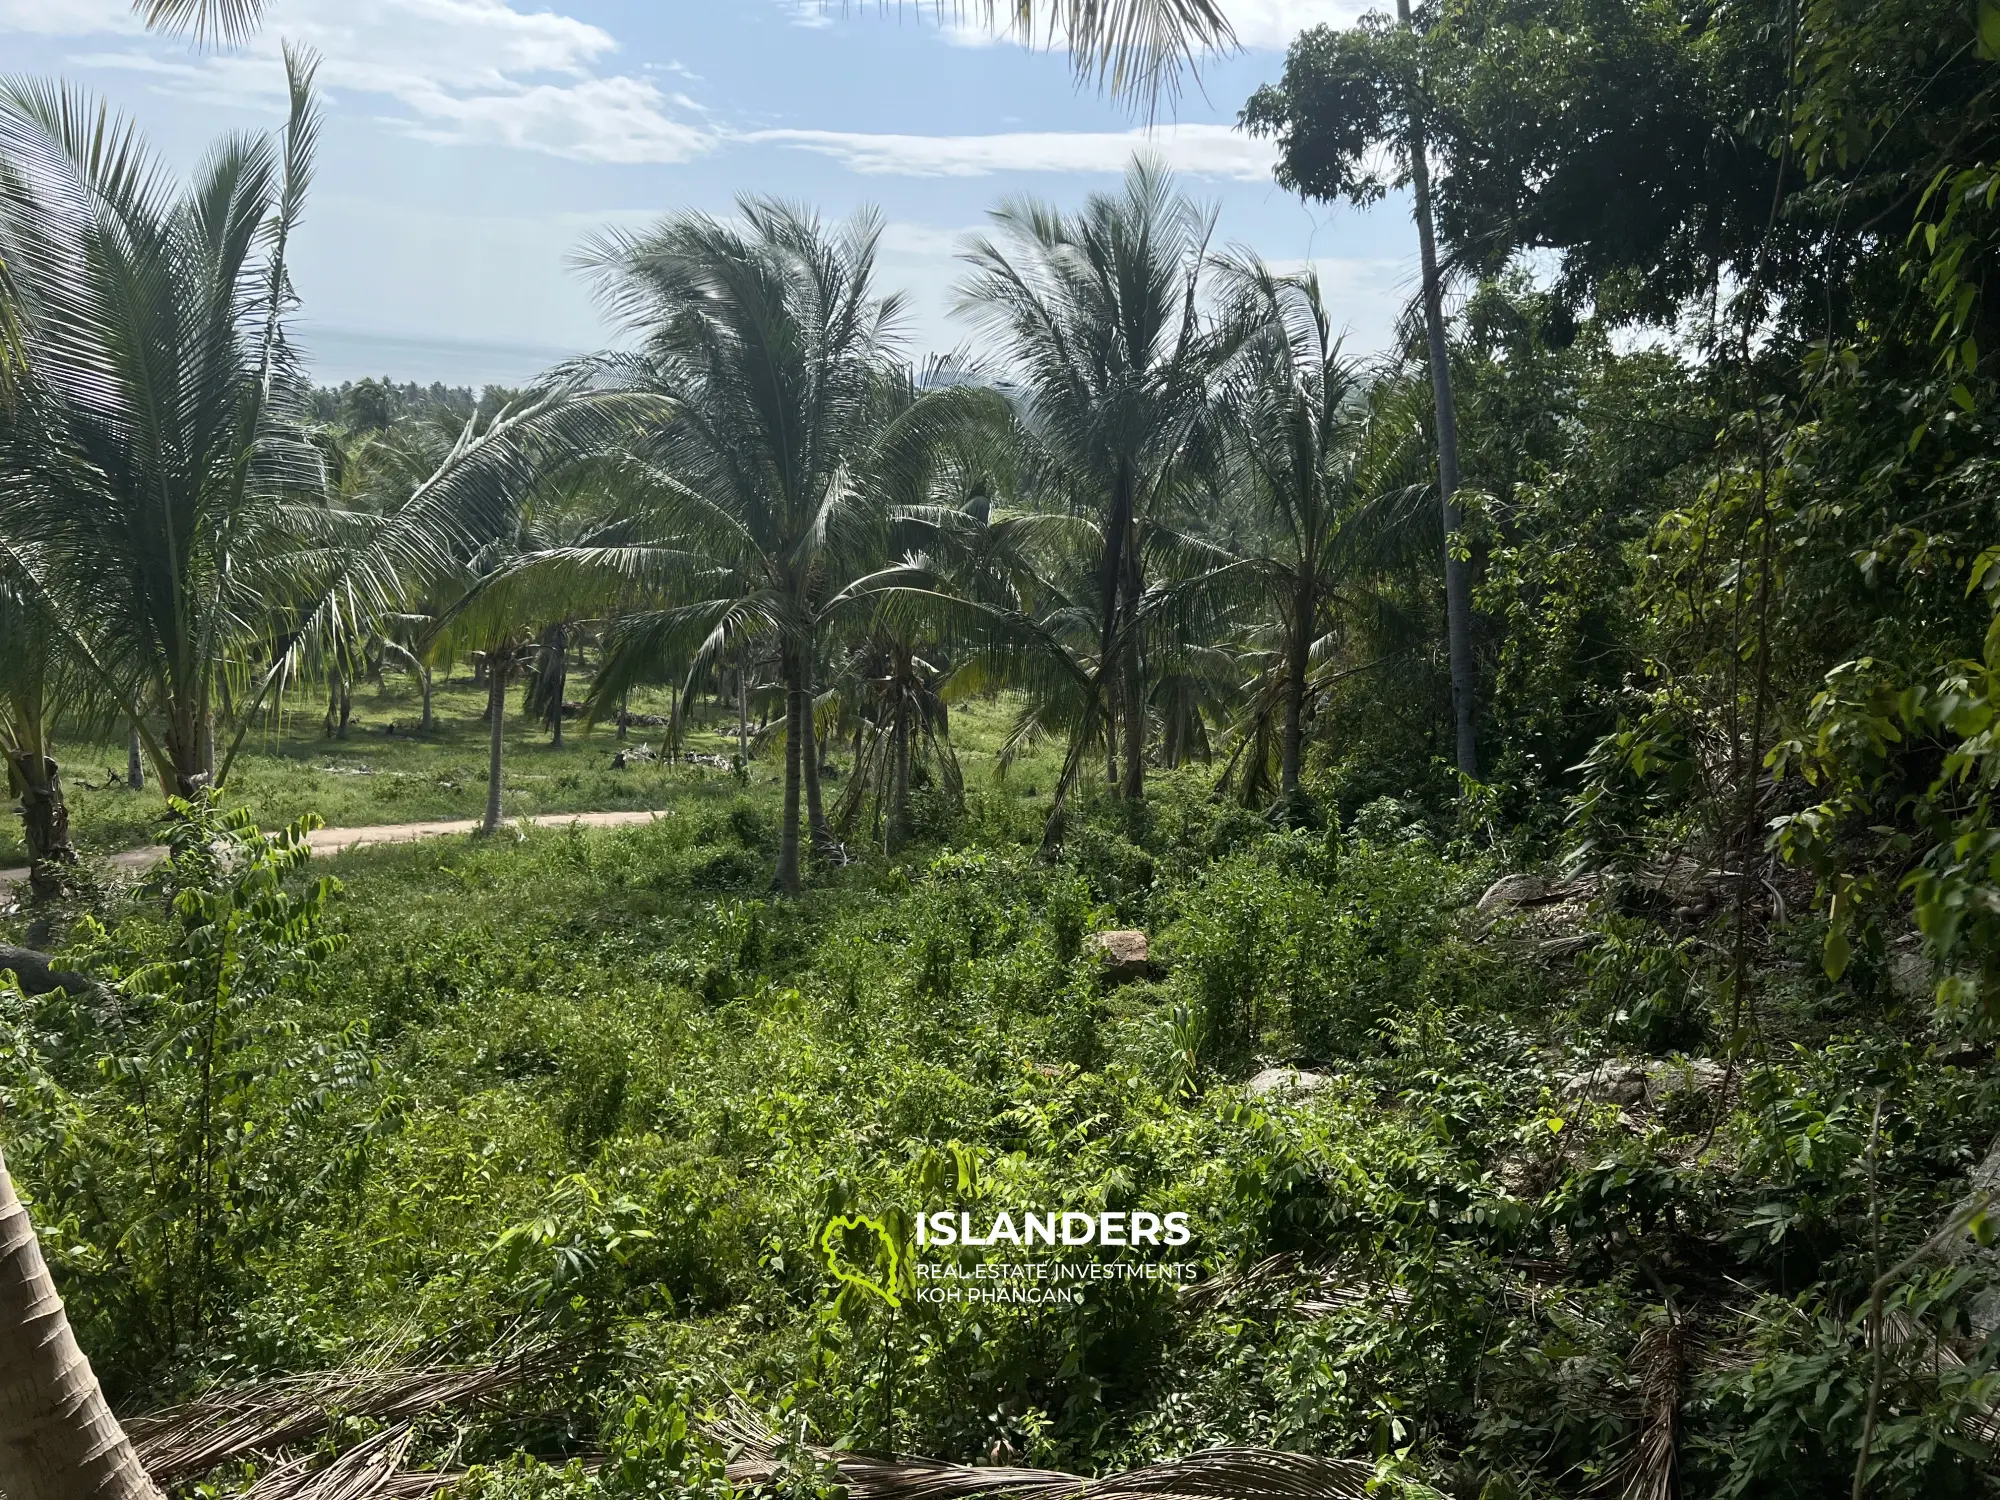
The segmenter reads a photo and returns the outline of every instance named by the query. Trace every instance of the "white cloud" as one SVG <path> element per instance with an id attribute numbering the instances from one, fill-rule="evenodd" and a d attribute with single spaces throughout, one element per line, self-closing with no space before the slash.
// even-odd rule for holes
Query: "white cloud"
<path id="1" fill-rule="evenodd" d="M 714 136 L 672 118 L 660 108 L 664 98 L 649 84 L 627 77 L 614 77 L 565 86 L 540 85 L 509 93 L 456 97 L 443 93 L 400 96 L 428 122 L 406 127 L 417 138 L 449 144 L 493 144 L 540 151 L 577 160 L 621 164 L 680 162 L 702 154 L 714 146 Z"/>
<path id="2" fill-rule="evenodd" d="M 1021 132 L 971 136 L 936 136 L 783 129 L 749 132 L 737 138 L 751 144 L 775 144 L 828 155 L 860 174 L 923 177 L 976 177 L 998 172 L 1109 173 L 1121 172 L 1135 153 L 1153 150 L 1178 170 L 1195 175 L 1252 180 L 1268 179 L 1276 156 L 1271 143 L 1250 138 L 1227 124 L 1189 124 L 1149 131 L 1101 132 Z"/>
<path id="3" fill-rule="evenodd" d="M 85 36 L 110 32 L 136 32 L 141 29 L 126 0 L 0 0 L 0 32 L 12 31 L 41 36 Z"/>
<path id="4" fill-rule="evenodd" d="M 979 232 L 979 227 L 943 228 L 900 221 L 891 221 L 883 226 L 880 245 L 886 255 L 923 257 L 956 254 L 968 237 Z"/>
<path id="5" fill-rule="evenodd" d="M 688 121 L 692 101 L 666 94 L 644 78 L 599 69 L 619 48 L 613 36 L 593 24 L 551 11 L 522 12 L 503 0 L 277 0 L 259 37 L 244 51 L 164 63 L 155 52 L 139 49 L 88 58 L 92 65 L 152 72 L 190 95 L 221 102 L 268 103 L 281 95 L 280 38 L 314 48 L 322 57 L 320 81 L 334 91 L 383 97 L 405 111 L 384 121 L 424 140 L 510 146 L 589 162 L 668 163 L 688 160 L 714 147 L 714 134 Z M 0 27 L 14 7 L 101 6 L 117 0 L 0 0 Z"/>

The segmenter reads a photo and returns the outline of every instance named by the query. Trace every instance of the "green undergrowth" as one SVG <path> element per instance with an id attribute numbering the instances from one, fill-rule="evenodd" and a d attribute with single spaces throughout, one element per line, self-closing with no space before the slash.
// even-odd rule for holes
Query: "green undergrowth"
<path id="1" fill-rule="evenodd" d="M 533 1339 L 559 1341 L 561 1368 L 495 1412 L 432 1422 L 416 1453 L 477 1467 L 472 1494 L 721 1493 L 717 1451 L 686 1424 L 739 1395 L 794 1434 L 864 1449 L 1095 1472 L 1230 1443 L 1366 1458 L 1456 1496 L 1594 1495 L 1644 1473 L 1659 1382 L 1678 1393 L 1678 1471 L 1688 1494 L 1844 1494 L 1868 1402 L 1867 1287 L 1941 1223 L 2000 1124 L 1996 1085 L 1885 987 L 1837 986 L 1775 944 L 1762 995 L 1765 1047 L 1731 1066 L 1726 1106 L 1684 1057 L 1719 1025 L 1712 976 L 1610 887 L 1579 920 L 1595 945 L 1551 955 L 1545 932 L 1470 910 L 1506 860 L 1374 804 L 1345 829 L 1282 831 L 1171 776 L 1141 812 L 1101 804 L 1073 820 L 1058 860 L 1037 860 L 1034 809 L 984 790 L 942 843 L 826 871 L 794 902 L 767 895 L 776 826 L 769 794 L 720 780 L 679 790 L 670 816 L 644 828 L 403 846 L 318 862 L 204 811 L 159 884 L 74 926 L 71 955 L 121 986 L 117 996 L 0 1000 L 1 1132 L 82 1340 L 121 1408 L 140 1409 L 212 1382 Z M 1983 1493 L 1963 1428 L 1995 1390 L 1979 1312 L 1991 1278 L 1980 1253 L 1911 1268 L 1890 1290 L 1872 1495 Z M 1192 1242 L 1122 1258 L 1189 1266 L 1192 1287 L 1159 1278 L 1092 1283 L 1079 1303 L 929 1302 L 909 1267 L 1120 1259 L 1082 1246 L 950 1251 L 911 1243 L 914 1213 L 1186 1213 Z M 1623 1104 L 1572 1086 L 1607 1056 L 1649 1057 L 1684 1083 Z M 898 1250 L 842 1248 L 900 1304 L 831 1274 L 820 1235 L 839 1214 L 874 1219 Z M 1150 932 L 1153 976 L 1110 984 L 1089 938 L 1114 925 Z M 1281 1064 L 1318 1075 L 1310 1092 L 1252 1093 L 1245 1081 Z"/>

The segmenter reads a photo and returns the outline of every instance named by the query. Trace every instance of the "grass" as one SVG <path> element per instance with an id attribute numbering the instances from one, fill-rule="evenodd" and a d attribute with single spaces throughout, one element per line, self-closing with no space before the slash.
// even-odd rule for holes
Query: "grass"
<path id="1" fill-rule="evenodd" d="M 223 790 L 227 804 L 251 808 L 263 826 L 277 828 L 311 811 L 332 828 L 476 818 L 484 813 L 488 762 L 485 690 L 465 680 L 440 683 L 433 695 L 435 730 L 420 737 L 411 731 L 420 716 L 420 694 L 406 679 L 392 677 L 356 689 L 346 739 L 327 736 L 316 705 L 285 713 L 282 724 L 247 737 Z M 730 772 L 663 764 L 612 766 L 619 749 L 661 744 L 661 728 L 633 726 L 622 743 L 611 726 L 567 725 L 563 747 L 552 747 L 547 730 L 520 714 L 518 693 L 511 697 L 503 765 L 503 812 L 509 819 L 555 813 L 664 809 L 691 787 L 714 781 L 738 785 Z M 166 801 L 149 769 L 147 788 L 135 792 L 125 784 L 123 744 L 82 743 L 60 750 L 75 845 L 86 855 L 103 855 L 155 842 Z M 955 738 L 969 787 L 993 787 L 998 752 L 1014 709 L 1005 699 L 963 703 L 954 713 Z M 737 749 L 732 709 L 711 700 L 699 705 L 685 742 L 691 750 L 729 758 Z M 1010 801 L 1046 801 L 1056 768 L 1055 752 L 1045 749 L 1018 765 L 1002 794 Z M 755 713 L 748 788 L 777 790 L 782 774 L 779 740 L 757 745 Z M 27 859 L 17 820 L 0 827 L 0 865 L 19 865 Z M 664 715 L 669 705 L 664 689 L 633 694 L 632 712 Z M 849 757 L 841 746 L 829 745 L 827 759 L 845 773 Z M 839 794 L 838 778 L 826 790 L 830 800 Z"/>

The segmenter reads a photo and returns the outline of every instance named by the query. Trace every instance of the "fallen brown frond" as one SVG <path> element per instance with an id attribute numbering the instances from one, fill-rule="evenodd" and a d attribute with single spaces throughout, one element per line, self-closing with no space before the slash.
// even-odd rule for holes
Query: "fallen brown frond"
<path id="1" fill-rule="evenodd" d="M 1682 1390 L 1690 1362 L 1690 1340 L 1683 1323 L 1671 1314 L 1646 1325 L 1635 1343 L 1631 1363 L 1639 1377 L 1642 1407 L 1638 1441 L 1623 1494 L 1626 1500 L 1671 1500 L 1679 1494 L 1678 1453 L 1679 1413 Z"/>
<path id="2" fill-rule="evenodd" d="M 497 1398 L 552 1368 L 561 1358 L 554 1350 L 545 1348 L 512 1353 L 483 1364 L 349 1369 L 283 1377 L 214 1391 L 188 1402 L 128 1420 L 125 1426 L 146 1469 L 162 1489 L 198 1477 L 235 1458 L 264 1455 L 316 1438 L 341 1417 L 359 1418 L 392 1425 L 438 1408 L 477 1405 Z"/>
<path id="3" fill-rule="evenodd" d="M 1121 1496 L 1200 1497 L 1204 1500 L 1361 1500 L 1377 1470 L 1369 1463 L 1270 1450 L 1221 1448 L 1201 1451 L 1173 1461 L 1097 1478 L 1029 1468 L 977 1468 L 918 1458 L 882 1458 L 808 1446 L 806 1450 L 821 1462 L 836 1466 L 851 1500 L 967 1500 L 976 1496 L 1003 1496 L 1010 1500 L 1101 1500 Z M 727 1467 L 731 1482 L 755 1486 L 773 1480 L 783 1464 L 780 1446 L 750 1411 L 740 1407 L 728 1417 L 709 1424 L 709 1431 L 738 1455 Z"/>
<path id="4" fill-rule="evenodd" d="M 1296 1254 L 1278 1254 L 1244 1267 L 1226 1270 L 1182 1289 L 1178 1300 L 1186 1310 L 1198 1312 L 1230 1303 L 1243 1296 L 1263 1292 L 1283 1292 L 1292 1296 L 1291 1310 L 1303 1319 L 1314 1320 L 1359 1307 L 1401 1310 L 1410 1304 L 1407 1290 L 1344 1277 L 1337 1267 L 1325 1264 L 1307 1266 Z"/>

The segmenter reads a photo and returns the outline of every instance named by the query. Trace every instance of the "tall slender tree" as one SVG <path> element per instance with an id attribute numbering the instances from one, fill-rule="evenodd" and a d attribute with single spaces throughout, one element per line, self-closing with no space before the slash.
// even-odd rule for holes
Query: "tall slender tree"
<path id="1" fill-rule="evenodd" d="M 1408 0 L 1398 0 L 1399 25 L 1391 28 L 1379 16 L 1347 30 L 1321 26 L 1302 35 L 1289 52 L 1283 79 L 1253 94 L 1241 117 L 1252 134 L 1276 136 L 1280 149 L 1278 181 L 1310 198 L 1363 205 L 1380 200 L 1392 186 L 1409 185 L 1420 251 L 1422 324 L 1433 396 L 1438 500 L 1444 536 L 1444 574 L 1456 765 L 1466 779 L 1477 780 L 1476 707 L 1477 686 L 1472 637 L 1471 569 L 1462 534 L 1457 419 L 1443 301 L 1443 271 L 1437 251 L 1422 35 L 1414 27 Z M 1384 166 L 1384 157 L 1400 162 L 1400 172 Z"/>
<path id="2" fill-rule="evenodd" d="M 1443 287 L 1437 252 L 1421 77 L 1406 79 L 1406 156 L 1412 191 L 1412 210 L 1418 234 L 1427 353 L 1435 405 L 1438 487 L 1445 541 L 1444 566 L 1449 664 L 1452 687 L 1457 769 L 1468 780 L 1478 780 L 1475 714 L 1476 686 L 1471 637 L 1471 571 L 1462 536 L 1462 516 L 1457 497 L 1460 479 L 1456 409 L 1443 304 Z M 1405 30 L 1412 27 L 1409 0 L 1397 0 L 1398 17 Z"/>
<path id="3" fill-rule="evenodd" d="M 1243 351 L 1223 389 L 1233 452 L 1245 491 L 1258 507 L 1270 546 L 1255 553 L 1250 564 L 1277 624 L 1281 670 L 1280 794 L 1289 801 L 1298 791 L 1309 665 L 1332 588 L 1341 528 L 1357 509 L 1357 370 L 1343 357 L 1315 273 L 1281 276 L 1259 261 L 1243 259 L 1223 263 L 1225 295 L 1244 333 Z"/>
<path id="4" fill-rule="evenodd" d="M 0 529 L 12 549 L 11 566 L 47 613 L 54 632 L 138 732 L 166 788 L 185 796 L 214 777 L 214 725 L 229 674 L 240 700 L 250 644 L 266 630 L 273 604 L 294 594 L 298 509 L 323 483 L 322 468 L 300 425 L 304 388 L 286 334 L 288 243 L 302 210 L 318 131 L 310 58 L 288 52 L 291 118 L 278 136 L 231 135 L 217 144 L 185 190 L 175 190 L 127 124 L 67 88 L 17 81 L 0 88 L 0 245 L 18 300 L 29 382 L 46 404 L 47 442 L 38 484 L 0 493 Z"/>
<path id="5" fill-rule="evenodd" d="M 801 886 L 801 801 L 809 802 L 814 836 L 831 837 L 819 797 L 811 676 L 825 621 L 848 600 L 857 542 L 877 527 L 881 504 L 870 483 L 887 429 L 882 401 L 901 298 L 877 294 L 874 277 L 880 221 L 868 213 L 834 229 L 799 208 L 746 198 L 737 224 L 683 213 L 644 233 L 600 236 L 584 255 L 607 307 L 640 341 L 635 354 L 604 359 L 598 379 L 617 391 L 658 398 L 663 417 L 638 445 L 624 480 L 650 506 L 657 545 L 608 553 L 571 552 L 567 562 L 618 569 L 646 582 L 657 607 L 620 614 L 594 687 L 595 701 L 607 704 L 666 660 L 692 663 L 693 674 L 707 674 L 759 643 L 776 657 L 785 700 L 784 812 L 775 884 L 787 892 Z"/>
<path id="6" fill-rule="evenodd" d="M 1021 428 L 1049 468 L 1097 521 L 1102 546 L 1097 558 L 1098 648 L 1095 715 L 1122 728 L 1123 763 L 1115 786 L 1128 799 L 1144 795 L 1148 729 L 1141 616 L 1146 586 L 1144 533 L 1170 489 L 1184 477 L 1192 442 L 1211 412 L 1207 382 L 1217 353 L 1200 317 L 1200 281 L 1215 213 L 1181 194 L 1163 163 L 1143 156 L 1134 161 L 1118 194 L 1093 194 L 1074 216 L 1032 200 L 1009 200 L 993 213 L 996 235 L 975 238 L 966 253 L 973 272 L 960 291 L 958 307 L 1002 341 L 1006 374 L 1020 392 Z"/>

